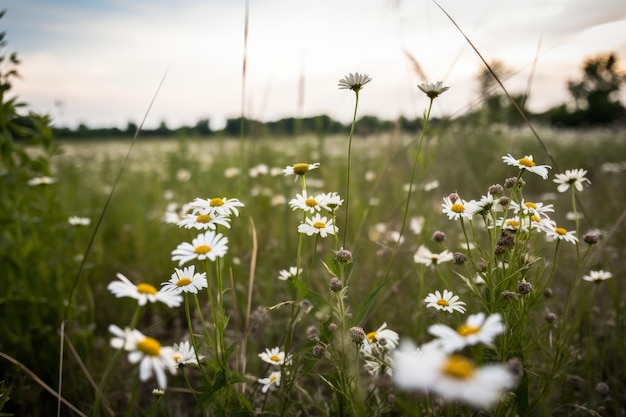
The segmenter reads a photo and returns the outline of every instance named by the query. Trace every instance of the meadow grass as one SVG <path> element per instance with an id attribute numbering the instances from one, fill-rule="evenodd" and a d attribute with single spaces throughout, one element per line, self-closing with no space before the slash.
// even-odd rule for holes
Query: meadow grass
<path id="1" fill-rule="evenodd" d="M 515 378 L 515 386 L 506 388 L 496 405 L 480 412 L 492 415 L 620 415 L 625 406 L 624 303 L 624 191 L 626 138 L 622 131 L 539 131 L 562 170 L 584 168 L 591 183 L 572 200 L 572 192 L 557 193 L 553 170 L 547 180 L 527 171 L 521 177 L 527 185 L 503 191 L 508 198 L 555 205 L 550 217 L 579 238 L 578 243 L 546 241 L 544 233 L 517 233 L 503 255 L 493 255 L 499 234 L 483 227 L 481 215 L 462 222 L 450 220 L 442 211 L 443 198 L 455 192 L 465 201 L 481 199 L 489 188 L 523 172 L 502 162 L 502 155 L 533 155 L 537 165 L 550 164 L 528 129 L 470 126 L 444 122 L 428 127 L 418 154 L 421 131 L 412 136 L 389 133 L 353 138 L 351 152 L 349 214 L 337 209 L 338 237 L 315 238 L 297 232 L 304 215 L 287 204 L 306 186 L 309 197 L 326 191 L 346 196 L 348 137 L 257 138 L 245 140 L 225 138 L 138 141 L 97 234 L 72 301 L 67 300 L 74 276 L 94 226 L 71 226 L 66 219 L 72 215 L 97 218 L 130 142 L 126 141 L 68 142 L 49 155 L 53 185 L 30 186 L 4 184 L 5 212 L 14 214 L 2 237 L 6 292 L 2 302 L 2 352 L 24 363 L 50 386 L 56 386 L 59 360 L 59 326 L 65 306 L 69 304 L 63 365 L 63 397 L 85 414 L 172 415 L 475 415 L 472 407 L 439 395 L 436 389 L 403 389 L 393 378 L 393 361 L 414 354 L 394 345 L 394 335 L 378 328 L 384 323 L 404 340 L 426 347 L 434 338 L 428 328 L 437 323 L 459 328 L 469 314 L 500 314 L 506 330 L 495 337 L 493 346 L 467 346 L 461 352 L 476 364 L 499 363 Z M 176 309 L 152 302 L 138 311 L 136 301 L 114 297 L 107 288 L 120 272 L 136 284 L 146 282 L 158 289 L 178 267 L 169 254 L 182 242 L 190 242 L 198 233 L 162 221 L 168 205 L 215 197 L 236 198 L 245 204 L 229 229 L 219 228 L 228 238 L 228 254 L 216 262 L 191 262 L 208 277 L 209 288 Z M 158 385 L 154 377 L 140 382 L 135 365 L 110 345 L 109 325 L 126 326 L 132 326 L 166 346 L 188 340 L 191 325 L 201 364 L 180 367 L 175 375 L 168 375 L 165 396 L 157 399 L 151 392 Z M 2 393 L 7 411 L 34 416 L 55 415 L 56 401 L 20 369 L 4 361 Z M 446 289 L 459 296 L 468 311 L 452 314 L 425 307 L 427 294 Z M 447 262 L 426 267 L 413 259 L 421 245 L 438 254 L 447 250 L 465 254 L 465 264 Z M 280 170 L 301 162 L 321 164 L 303 177 L 285 176 Z M 276 346 L 287 356 L 280 367 L 264 362 L 258 354 Z M 352 263 L 337 262 L 334 253 L 344 245 L 343 224 L 349 224 L 344 246 L 352 252 Z M 614 278 L 595 284 L 581 279 L 592 270 L 610 271 Z M 280 383 L 263 392 L 260 380 L 273 372 L 281 371 Z M 285 281 L 278 279 L 279 272 L 299 263 L 303 272 Z M 589 230 L 599 234 L 599 242 L 591 246 L 581 240 Z M 375 329 L 393 345 L 375 344 Z M 415 165 L 415 175 L 409 202 L 406 191 Z M 374 341 L 368 356 L 358 347 Z M 239 165 L 244 151 L 251 166 Z M 420 218 L 421 231 L 409 226 Z M 35 403 L 27 400 L 40 393 L 42 400 Z M 486 284 L 474 282 L 479 271 Z M 585 213 L 573 221 L 570 212 Z M 512 266 L 497 269 L 500 260 Z"/>

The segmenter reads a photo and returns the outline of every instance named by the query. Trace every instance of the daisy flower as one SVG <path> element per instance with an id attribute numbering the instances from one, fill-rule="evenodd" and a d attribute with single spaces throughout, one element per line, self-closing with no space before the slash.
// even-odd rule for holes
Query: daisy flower
<path id="1" fill-rule="evenodd" d="M 177 248 L 172 251 L 172 261 L 179 261 L 179 267 L 194 259 L 202 260 L 207 259 L 211 261 L 215 261 L 217 257 L 223 257 L 226 253 L 228 249 L 228 238 L 219 233 L 216 234 L 214 231 L 208 231 L 199 235 L 190 243 L 186 242 L 179 244 Z"/>
<path id="2" fill-rule="evenodd" d="M 178 366 L 184 366 L 193 365 L 198 366 L 198 360 L 202 360 L 205 358 L 199 354 L 197 357 L 195 350 L 189 341 L 184 341 L 179 344 L 174 344 L 172 347 L 173 353 L 172 358 Z"/>
<path id="3" fill-rule="evenodd" d="M 364 358 L 364 366 L 367 372 L 374 377 L 377 377 L 382 374 L 386 374 L 388 376 L 392 376 L 393 372 L 393 360 L 391 356 L 384 357 L 384 360 L 370 356 Z"/>
<path id="4" fill-rule="evenodd" d="M 328 219 L 326 216 L 322 217 L 319 213 L 311 217 L 306 219 L 305 223 L 301 223 L 298 228 L 298 232 L 306 234 L 311 237 L 314 234 L 319 234 L 323 239 L 328 235 L 334 235 L 338 229 L 333 225 L 333 219 Z"/>
<path id="5" fill-rule="evenodd" d="M 339 89 L 348 89 L 357 92 L 362 89 L 365 84 L 369 83 L 373 79 L 366 74 L 361 74 L 357 73 L 347 75 L 338 82 Z"/>
<path id="6" fill-rule="evenodd" d="M 612 273 L 607 271 L 602 270 L 598 270 L 596 271 L 590 271 L 588 275 L 583 276 L 583 280 L 590 282 L 594 282 L 599 283 L 605 280 L 612 278 Z"/>
<path id="7" fill-rule="evenodd" d="M 165 304 L 169 307 L 178 307 L 182 302 L 182 296 L 163 290 L 159 291 L 153 286 L 146 283 L 134 284 L 126 277 L 120 273 L 115 274 L 120 281 L 112 281 L 107 287 L 110 292 L 118 298 L 129 297 L 137 300 L 139 306 L 143 306 L 147 304 L 148 301 L 152 303 L 159 301 Z"/>
<path id="8" fill-rule="evenodd" d="M 383 323 L 377 330 L 366 334 L 364 342 L 361 346 L 361 352 L 370 356 L 378 350 L 389 351 L 393 351 L 398 346 L 399 338 L 398 333 L 387 328 L 387 324 Z"/>
<path id="9" fill-rule="evenodd" d="M 417 217 L 412 217 L 409 222 L 409 227 L 412 232 L 417 235 L 419 235 L 422 233 L 424 224 L 426 219 L 422 216 L 415 216 Z"/>
<path id="10" fill-rule="evenodd" d="M 214 212 L 212 216 L 209 212 L 194 210 L 194 213 L 187 214 L 184 218 L 177 222 L 178 227 L 183 227 L 187 229 L 191 229 L 194 228 L 200 230 L 208 230 L 206 229 L 216 230 L 217 225 L 220 225 L 230 229 L 231 218 Z"/>
<path id="11" fill-rule="evenodd" d="M 180 294 L 183 292 L 197 294 L 199 290 L 208 286 L 205 272 L 199 273 L 195 273 L 195 265 L 190 266 L 183 269 L 175 268 L 175 272 L 171 276 L 170 280 L 162 283 L 162 287 L 163 291 L 168 291 L 176 294 Z"/>
<path id="12" fill-rule="evenodd" d="M 522 200 L 520 204 L 514 201 L 510 201 L 510 206 L 513 210 L 515 214 L 521 213 L 522 215 L 531 216 L 535 215 L 539 217 L 549 218 L 548 213 L 554 212 L 553 204 L 549 204 L 545 205 L 541 202 L 536 203 L 528 201 Z"/>
<path id="13" fill-rule="evenodd" d="M 319 195 L 314 197 L 308 196 L 306 191 L 303 191 L 302 194 L 297 194 L 296 198 L 292 199 L 289 204 L 293 211 L 298 210 L 302 210 L 312 214 L 320 211 L 322 208 L 329 209 L 323 205 L 324 202 Z"/>
<path id="14" fill-rule="evenodd" d="M 150 379 L 155 373 L 159 388 L 165 390 L 167 383 L 166 370 L 172 374 L 176 374 L 177 365 L 173 357 L 175 353 L 173 347 L 162 346 L 156 339 L 144 335 L 136 329 L 128 329 L 123 330 L 114 325 L 110 325 L 108 330 L 115 336 L 111 340 L 111 346 L 118 349 L 123 349 L 129 352 L 128 357 L 128 361 L 133 364 L 139 363 L 139 375 L 142 382 Z"/>
<path id="15" fill-rule="evenodd" d="M 564 174 L 555 174 L 556 178 L 552 181 L 558 184 L 557 191 L 563 193 L 567 191 L 573 185 L 579 192 L 583 192 L 583 185 L 589 185 L 590 181 L 584 176 L 587 174 L 587 170 L 581 169 L 574 169 L 572 170 L 566 170 Z"/>
<path id="16" fill-rule="evenodd" d="M 27 182 L 27 185 L 32 186 L 50 185 L 56 183 L 58 180 L 55 178 L 48 176 L 42 176 L 40 177 L 35 177 L 31 179 Z"/>
<path id="17" fill-rule="evenodd" d="M 288 270 L 284 269 L 280 271 L 279 272 L 278 280 L 283 280 L 285 281 L 295 277 L 302 273 L 303 269 L 302 268 L 298 268 L 295 266 L 291 266 Z"/>
<path id="18" fill-rule="evenodd" d="M 520 159 L 516 159 L 509 154 L 507 156 L 503 156 L 502 160 L 509 165 L 517 167 L 520 169 L 529 171 L 536 174 L 540 176 L 544 179 L 547 179 L 548 175 L 548 169 L 551 169 L 551 167 L 547 165 L 536 165 L 534 161 L 532 155 L 528 155 Z"/>
<path id="19" fill-rule="evenodd" d="M 539 225 L 539 229 L 546 233 L 546 237 L 550 240 L 564 240 L 571 243 L 575 244 L 578 242 L 578 238 L 573 235 L 577 232 L 573 231 L 569 231 L 561 227 L 557 227 L 556 223 L 552 221 L 553 222 L 541 222 Z"/>
<path id="20" fill-rule="evenodd" d="M 263 393 L 267 393 L 268 390 L 274 386 L 278 387 L 280 384 L 281 376 L 281 372 L 279 371 L 274 371 L 266 378 L 259 378 L 258 381 L 259 383 L 263 384 L 262 391 Z"/>
<path id="21" fill-rule="evenodd" d="M 431 293 L 423 300 L 427 303 L 426 308 L 435 308 L 439 310 L 446 311 L 452 314 L 455 310 L 463 314 L 465 311 L 465 307 L 462 307 L 467 303 L 459 301 L 459 297 L 455 295 L 449 290 L 444 290 L 443 296 L 440 291 L 435 291 L 435 294 Z"/>
<path id="22" fill-rule="evenodd" d="M 236 198 L 212 198 L 206 199 L 196 198 L 189 206 L 194 210 L 199 210 L 203 213 L 209 214 L 216 217 L 219 216 L 229 216 L 233 214 L 238 217 L 239 215 L 238 207 L 244 207 L 244 204 Z"/>
<path id="23" fill-rule="evenodd" d="M 281 352 L 279 347 L 275 347 L 271 349 L 266 348 L 265 351 L 257 355 L 263 360 L 268 363 L 275 365 L 283 365 L 285 362 L 285 352 Z"/>
<path id="24" fill-rule="evenodd" d="M 433 99 L 437 97 L 441 94 L 449 89 L 451 87 L 443 86 L 443 82 L 439 81 L 435 83 L 426 83 L 418 85 L 418 88 L 431 99 Z"/>
<path id="25" fill-rule="evenodd" d="M 441 324 L 431 325 L 428 330 L 430 334 L 439 338 L 443 350 L 447 353 L 461 350 L 466 346 L 480 344 L 493 348 L 493 342 L 496 336 L 504 332 L 505 328 L 499 313 L 493 314 L 488 317 L 483 313 L 480 313 L 469 316 L 464 324 L 460 326 L 455 330 L 445 325 Z"/>
<path id="26" fill-rule="evenodd" d="M 91 222 L 91 219 L 87 217 L 71 216 L 68 218 L 68 222 L 70 225 L 77 226 L 89 226 Z"/>
<path id="27" fill-rule="evenodd" d="M 340 206 L 341 206 L 344 200 L 340 196 L 337 192 L 333 192 L 329 193 L 323 193 L 317 196 L 317 197 L 321 202 L 322 207 L 326 208 L 330 211 L 334 211 Z"/>
<path id="28" fill-rule="evenodd" d="M 291 166 L 288 166 L 284 169 L 282 171 L 286 177 L 287 176 L 292 175 L 303 176 L 311 170 L 319 168 L 320 163 L 309 164 L 307 163 L 298 163 Z"/>
<path id="29" fill-rule="evenodd" d="M 447 250 L 440 253 L 432 253 L 425 245 L 421 245 L 418 249 L 414 256 L 414 262 L 417 263 L 424 264 L 425 266 L 436 265 L 441 263 L 448 262 L 453 260 L 453 253 Z"/>
<path id="30" fill-rule="evenodd" d="M 460 198 L 453 202 L 449 197 L 444 197 L 444 203 L 441 205 L 443 209 L 442 212 L 448 216 L 450 220 L 459 220 L 460 218 L 464 218 L 471 219 L 474 213 L 480 211 L 475 207 L 476 203 L 474 202 L 468 202 L 461 199 Z"/>
<path id="31" fill-rule="evenodd" d="M 465 357 L 458 355 L 449 355 L 435 346 L 419 350 L 410 345 L 403 344 L 399 350 L 395 351 L 393 356 L 394 366 L 393 381 L 399 388 L 407 390 L 415 390 L 434 394 L 446 401 L 459 401 L 479 409 L 490 409 L 498 403 L 505 392 L 517 386 L 517 378 L 505 365 L 498 363 L 485 365 L 478 367 Z"/>
<path id="32" fill-rule="evenodd" d="M 191 205 L 188 203 L 178 208 L 178 204 L 174 203 L 169 203 L 165 213 L 162 219 L 165 223 L 172 224 L 176 224 L 185 219 L 192 211 Z"/>

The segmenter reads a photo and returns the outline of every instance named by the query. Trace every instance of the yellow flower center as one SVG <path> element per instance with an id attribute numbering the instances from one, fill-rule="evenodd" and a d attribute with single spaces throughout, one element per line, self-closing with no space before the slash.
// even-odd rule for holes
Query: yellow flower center
<path id="1" fill-rule="evenodd" d="M 480 327 L 466 325 L 462 325 L 457 328 L 457 333 L 462 336 L 464 337 L 469 336 L 469 335 L 478 333 L 480 331 Z"/>
<path id="2" fill-rule="evenodd" d="M 460 213 L 464 212 L 464 207 L 463 205 L 459 203 L 456 203 L 451 206 L 451 210 L 456 213 Z"/>
<path id="3" fill-rule="evenodd" d="M 217 207 L 225 205 L 223 199 L 219 198 L 214 198 L 209 201 L 210 207 Z"/>
<path id="4" fill-rule="evenodd" d="M 507 220 L 506 223 L 506 225 L 515 229 L 518 229 L 520 225 L 519 221 L 515 220 Z"/>
<path id="5" fill-rule="evenodd" d="M 556 233 L 560 235 L 565 235 L 567 234 L 567 230 L 563 228 L 559 227 L 558 226 L 555 230 Z"/>
<path id="6" fill-rule="evenodd" d="M 157 289 L 153 286 L 149 284 L 143 283 L 139 283 L 136 288 L 139 293 L 144 294 L 154 295 L 157 293 Z"/>
<path id="7" fill-rule="evenodd" d="M 280 362 L 281 360 L 279 356 L 277 355 L 271 355 L 269 359 L 274 362 Z"/>
<path id="8" fill-rule="evenodd" d="M 540 217 L 536 215 L 532 215 L 531 218 L 532 221 L 537 222 L 541 222 L 541 218 Z"/>
<path id="9" fill-rule="evenodd" d="M 206 245 L 198 245 L 194 250 L 195 253 L 201 255 L 205 254 L 211 251 L 211 250 L 210 246 Z"/>
<path id="10" fill-rule="evenodd" d="M 463 357 L 458 355 L 451 355 L 448 359 L 441 370 L 446 374 L 454 378 L 461 379 L 466 379 L 470 377 L 474 372 L 474 368 L 471 362 Z"/>
<path id="11" fill-rule="evenodd" d="M 192 281 L 190 278 L 185 277 L 181 278 L 175 284 L 179 287 L 190 285 Z"/>
<path id="12" fill-rule="evenodd" d="M 326 224 L 323 222 L 318 222 L 320 221 L 316 222 L 313 225 L 315 228 L 322 229 L 326 227 Z"/>
<path id="13" fill-rule="evenodd" d="M 305 163 L 298 163 L 293 166 L 294 173 L 297 175 L 304 175 L 308 172 L 309 168 L 309 164 Z"/>
<path id="14" fill-rule="evenodd" d="M 178 362 L 182 357 L 179 353 L 177 353 L 173 355 L 172 358 L 174 361 Z"/>
<path id="15" fill-rule="evenodd" d="M 525 204 L 524 204 L 527 208 L 536 210 L 537 209 L 537 205 L 535 203 L 531 202 L 525 202 Z"/>
<path id="16" fill-rule="evenodd" d="M 449 306 L 449 302 L 448 301 L 443 299 L 439 299 L 436 304 L 442 306 L 446 307 Z"/>
<path id="17" fill-rule="evenodd" d="M 209 223 L 212 219 L 212 217 L 208 214 L 201 214 L 197 216 L 196 221 L 199 223 Z"/>
<path id="18" fill-rule="evenodd" d="M 159 356 L 161 347 L 160 343 L 155 339 L 150 337 L 146 337 L 141 341 L 137 344 L 137 349 L 147 355 L 152 356 Z"/>
<path id="19" fill-rule="evenodd" d="M 366 337 L 368 340 L 368 341 L 372 342 L 376 340 L 377 332 L 374 331 L 367 334 Z"/>
<path id="20" fill-rule="evenodd" d="M 518 163 L 521 165 L 531 168 L 535 166 L 536 165 L 533 161 L 528 158 L 525 157 L 520 159 L 519 158 Z"/>
<path id="21" fill-rule="evenodd" d="M 315 199 L 311 198 L 309 198 L 305 200 L 305 202 L 306 206 L 310 207 L 314 207 L 318 205 L 318 203 Z"/>
<path id="22" fill-rule="evenodd" d="M 270 378 L 270 383 L 271 383 L 275 382 L 278 378 L 277 375 L 271 375 Z"/>

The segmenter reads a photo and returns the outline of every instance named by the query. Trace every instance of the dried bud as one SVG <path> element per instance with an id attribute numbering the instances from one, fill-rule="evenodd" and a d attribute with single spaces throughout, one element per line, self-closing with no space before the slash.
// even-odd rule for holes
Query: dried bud
<path id="1" fill-rule="evenodd" d="M 515 236 L 505 231 L 502 231 L 500 238 L 498 240 L 497 244 L 503 246 L 507 248 L 513 248 L 515 244 Z"/>
<path id="2" fill-rule="evenodd" d="M 598 382 L 595 387 L 595 391 L 599 394 L 606 396 L 607 395 L 610 393 L 610 389 L 608 385 L 604 382 Z"/>
<path id="3" fill-rule="evenodd" d="M 522 364 L 518 358 L 511 358 L 506 364 L 507 368 L 511 371 L 513 375 L 519 379 L 523 376 L 524 372 Z"/>
<path id="4" fill-rule="evenodd" d="M 341 281 L 336 277 L 332 277 L 330 280 L 330 285 L 329 283 L 330 289 L 330 291 L 335 292 L 336 292 L 340 291 L 343 287 L 343 285 Z"/>
<path id="5" fill-rule="evenodd" d="M 463 253 L 459 252 L 455 252 L 454 254 L 453 252 L 453 259 L 455 264 L 458 265 L 462 265 L 466 262 L 467 258 L 466 257 Z"/>
<path id="6" fill-rule="evenodd" d="M 553 295 L 553 290 L 550 288 L 546 288 L 543 294 L 545 298 L 551 298 Z"/>
<path id="7" fill-rule="evenodd" d="M 312 348 L 312 352 L 314 356 L 320 358 L 324 356 L 325 350 L 324 346 L 317 344 Z"/>
<path id="8" fill-rule="evenodd" d="M 312 302 L 307 299 L 303 299 L 300 303 L 300 306 L 305 313 L 309 313 L 312 310 L 313 306 Z"/>
<path id="9" fill-rule="evenodd" d="M 497 204 L 501 206 L 502 207 L 507 207 L 510 201 L 511 200 L 507 197 L 503 196 L 498 199 Z"/>
<path id="10" fill-rule="evenodd" d="M 311 325 L 312 326 L 308 326 L 306 330 L 308 340 L 314 340 L 312 341 L 318 340 L 320 335 L 320 331 L 317 326 Z"/>
<path id="11" fill-rule="evenodd" d="M 598 233 L 590 232 L 583 235 L 583 241 L 589 245 L 593 245 L 598 243 L 599 239 Z"/>
<path id="12" fill-rule="evenodd" d="M 499 244 L 497 244 L 494 249 L 494 253 L 496 256 L 501 255 L 505 253 L 506 249 L 505 247 Z"/>
<path id="13" fill-rule="evenodd" d="M 512 300 L 515 296 L 516 295 L 514 292 L 508 291 L 503 291 L 501 294 L 502 298 L 506 301 L 508 301 Z"/>
<path id="14" fill-rule="evenodd" d="M 504 186 L 506 189 L 510 189 L 513 188 L 517 180 L 517 178 L 515 177 L 509 177 L 511 178 L 506 178 L 504 182 Z"/>
<path id="15" fill-rule="evenodd" d="M 435 232 L 434 232 L 431 238 L 434 242 L 440 243 L 444 241 L 446 237 L 445 233 L 441 231 L 437 231 Z"/>
<path id="16" fill-rule="evenodd" d="M 366 338 L 366 334 L 363 328 L 361 327 L 351 327 L 350 330 L 351 336 L 354 343 L 360 346 Z"/>
<path id="17" fill-rule="evenodd" d="M 328 326 L 328 330 L 332 332 L 335 332 L 337 330 L 338 326 L 336 323 L 330 323 Z"/>
<path id="18" fill-rule="evenodd" d="M 352 253 L 348 250 L 347 250 L 342 247 L 336 252 L 336 259 L 341 263 L 351 263 L 352 261 Z"/>
<path id="19" fill-rule="evenodd" d="M 544 318 L 548 324 L 550 324 L 557 320 L 557 316 L 556 314 L 552 312 L 547 312 Z"/>
<path id="20" fill-rule="evenodd" d="M 488 189 L 488 192 L 495 195 L 500 195 L 503 193 L 503 189 L 502 185 L 498 184 L 493 184 L 495 185 L 491 185 Z"/>
<path id="21" fill-rule="evenodd" d="M 533 290 L 532 284 L 528 282 L 524 279 L 518 283 L 518 293 L 522 295 L 526 295 L 532 292 L 532 288 Z"/>
<path id="22" fill-rule="evenodd" d="M 487 263 L 483 260 L 481 260 L 476 263 L 477 270 L 480 272 L 486 272 L 488 267 Z"/>
<path id="23" fill-rule="evenodd" d="M 457 193 L 450 193 L 448 197 L 451 202 L 452 203 L 454 204 L 460 197 Z"/>

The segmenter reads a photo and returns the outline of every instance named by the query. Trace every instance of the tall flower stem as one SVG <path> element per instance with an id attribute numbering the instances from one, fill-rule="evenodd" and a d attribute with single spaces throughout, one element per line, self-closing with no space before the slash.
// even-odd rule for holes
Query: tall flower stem
<path id="1" fill-rule="evenodd" d="M 356 97 L 354 110 L 350 133 L 349 136 L 347 170 L 347 180 L 345 204 L 345 215 L 343 237 L 343 247 L 346 247 L 347 232 L 349 212 L 350 191 L 351 173 L 351 155 L 352 141 L 354 133 L 359 99 L 359 91 L 355 89 L 355 95 Z"/>

